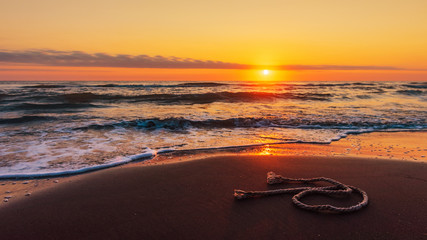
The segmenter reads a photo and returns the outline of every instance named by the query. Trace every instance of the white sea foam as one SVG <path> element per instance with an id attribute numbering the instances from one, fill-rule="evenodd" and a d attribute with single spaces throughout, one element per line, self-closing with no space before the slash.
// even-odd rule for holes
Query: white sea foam
<path id="1" fill-rule="evenodd" d="M 26 166 L 26 170 L 34 170 L 34 172 L 22 173 L 16 172 L 18 173 L 13 173 L 13 172 L 5 174 L 0 174 L 0 179 L 25 178 L 53 177 L 68 175 L 79 174 L 92 171 L 113 167 L 136 161 L 153 158 L 157 153 L 153 150 L 148 150 L 145 152 L 140 154 L 124 157 L 117 157 L 113 160 L 103 164 L 76 169 L 63 170 L 53 171 L 46 171 L 37 169 L 33 169 L 28 165 Z"/>

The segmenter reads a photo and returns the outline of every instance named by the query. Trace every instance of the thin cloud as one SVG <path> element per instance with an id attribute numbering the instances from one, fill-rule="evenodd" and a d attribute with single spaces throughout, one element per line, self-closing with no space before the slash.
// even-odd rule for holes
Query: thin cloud
<path id="1" fill-rule="evenodd" d="M 215 69 L 243 69 L 248 68 L 248 65 L 222 62 L 223 61 L 200 60 L 188 58 L 168 57 L 161 56 L 135 55 L 125 55 L 121 54 L 117 55 L 110 55 L 103 53 L 99 53 L 91 54 L 79 51 L 68 51 L 42 50 L 30 50 L 28 51 L 0 51 L 0 62 L 29 63 L 50 66 L 67 66 L 90 67 L 113 67 L 136 68 L 192 68 Z"/>
<path id="2" fill-rule="evenodd" d="M 390 66 L 374 66 L 364 65 L 360 66 L 348 65 L 281 65 L 283 66 L 278 66 L 278 69 L 283 70 L 335 70 L 409 70 L 407 69 Z"/>
<path id="3" fill-rule="evenodd" d="M 47 69 L 29 68 L 0 68 L 0 72 L 63 72 L 68 70 L 60 69 Z M 80 70 L 73 69 L 68 71 L 77 72 L 111 72 L 107 70 L 84 70 L 78 69 Z"/>
<path id="4" fill-rule="evenodd" d="M 79 51 L 61 51 L 47 49 L 47 50 L 4 51 L 0 51 L 0 62 L 15 63 L 20 63 L 35 64 L 47 66 L 61 66 L 84 67 L 111 67 L 134 68 L 164 68 L 187 69 L 265 69 L 288 70 L 298 71 L 307 70 L 411 70 L 426 71 L 423 69 L 408 69 L 390 66 L 362 66 L 340 65 L 288 65 L 266 66 L 251 65 L 218 61 L 173 57 L 141 55 L 127 55 L 121 54 L 115 55 L 111 55 L 103 53 L 96 53 L 92 54 Z"/>
<path id="5" fill-rule="evenodd" d="M 6 72 L 11 71 L 21 71 L 19 72 L 26 71 L 60 71 L 62 70 L 50 69 L 44 69 L 40 70 L 38 69 L 34 69 L 18 68 L 0 68 L 0 71 Z"/>

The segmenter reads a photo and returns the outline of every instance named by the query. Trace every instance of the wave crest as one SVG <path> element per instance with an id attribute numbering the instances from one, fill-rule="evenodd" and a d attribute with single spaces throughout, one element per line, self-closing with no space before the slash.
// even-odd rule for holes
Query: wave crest
<path id="1" fill-rule="evenodd" d="M 170 130 L 186 130 L 192 128 L 214 129 L 215 128 L 267 128 L 271 127 L 284 128 L 317 129 L 365 129 L 369 128 L 376 129 L 414 129 L 427 128 L 426 122 L 415 123 L 389 122 L 366 121 L 364 122 L 354 122 L 350 121 L 346 122 L 339 122 L 332 120 L 317 121 L 300 119 L 287 119 L 273 118 L 269 119 L 265 118 L 234 118 L 218 120 L 217 119 L 199 120 L 191 120 L 183 118 L 166 118 L 164 119 L 154 118 L 148 119 L 140 119 L 104 124 L 94 124 L 83 127 L 75 128 L 72 130 L 98 130 L 120 128 L 133 128 L 147 130 L 163 129 Z"/>

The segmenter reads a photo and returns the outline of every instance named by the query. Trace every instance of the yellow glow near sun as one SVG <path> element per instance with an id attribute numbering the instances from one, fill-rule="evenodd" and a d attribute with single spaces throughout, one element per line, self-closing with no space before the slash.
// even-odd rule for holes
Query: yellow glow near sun
<path id="1" fill-rule="evenodd" d="M 271 72 L 268 70 L 263 70 L 263 74 L 266 75 L 267 75 Z"/>

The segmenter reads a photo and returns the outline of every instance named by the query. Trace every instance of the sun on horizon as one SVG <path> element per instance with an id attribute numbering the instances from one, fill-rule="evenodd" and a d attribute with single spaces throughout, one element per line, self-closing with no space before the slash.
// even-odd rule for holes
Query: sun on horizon
<path id="1" fill-rule="evenodd" d="M 311 81 L 427 81 L 427 13 L 427 0 L 395 1 L 288 1 L 250 2 L 242 0 L 230 1 L 220 0 L 213 3 L 202 1 L 147 1 L 128 0 L 120 1 L 57 1 L 56 5 L 45 1 L 21 0 L 17 1 L 3 1 L 0 10 L 0 81 L 152 81 Z"/>

